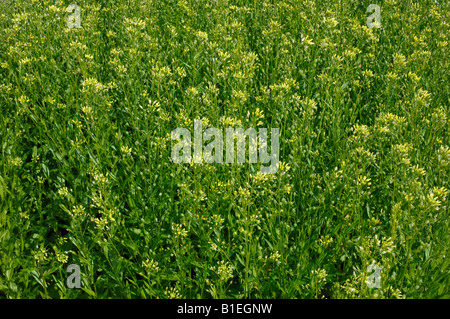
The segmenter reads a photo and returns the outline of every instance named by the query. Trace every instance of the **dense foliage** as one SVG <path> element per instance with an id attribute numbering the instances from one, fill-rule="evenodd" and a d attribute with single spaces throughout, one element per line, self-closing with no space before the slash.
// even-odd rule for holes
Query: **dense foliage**
<path id="1" fill-rule="evenodd" d="M 449 4 L 441 1 L 376 0 L 381 9 L 381 28 L 367 28 L 367 8 L 372 0 L 284 0 L 132 0 L 72 1 L 2 0 L 0 10 L 0 298 L 449 298 L 449 208 L 448 189 L 450 169 L 449 131 Z M 175 164 L 171 158 L 171 132 L 180 126 L 193 130 L 193 120 L 201 119 L 204 127 L 280 128 L 280 165 L 276 174 L 260 174 L 258 164 Z M 81 9 L 81 28 L 68 28 L 66 8 L 75 1 Z M 66 282 L 70 263 L 81 266 L 81 289 L 68 289 Z M 371 264 L 381 267 L 381 288 L 369 288 L 366 282 Z"/>

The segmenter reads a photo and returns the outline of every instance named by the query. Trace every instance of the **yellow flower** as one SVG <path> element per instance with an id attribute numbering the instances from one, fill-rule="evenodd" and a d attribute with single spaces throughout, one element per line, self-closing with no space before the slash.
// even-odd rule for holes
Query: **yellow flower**
<path id="1" fill-rule="evenodd" d="M 225 220 L 223 217 L 217 214 L 215 214 L 211 216 L 211 220 L 214 225 L 217 226 L 221 226 Z"/>
<path id="2" fill-rule="evenodd" d="M 126 146 L 122 146 L 121 149 L 122 153 L 125 155 L 129 155 L 131 153 L 132 149 L 130 147 Z"/>
<path id="3" fill-rule="evenodd" d="M 324 282 L 326 281 L 327 273 L 325 269 L 316 269 L 311 272 L 313 276 L 317 278 L 317 282 L 319 283 Z"/>
<path id="4" fill-rule="evenodd" d="M 281 256 L 279 252 L 277 251 L 276 251 L 270 255 L 269 260 L 278 264 L 281 264 L 281 261 L 280 260 Z"/>
<path id="5" fill-rule="evenodd" d="M 81 110 L 83 110 L 81 111 L 87 115 L 91 114 L 92 112 L 92 107 L 88 106 L 83 106 Z"/>
<path id="6" fill-rule="evenodd" d="M 418 76 L 414 73 L 410 71 L 409 73 L 408 71 L 408 78 L 410 78 L 414 83 L 418 83 L 418 81 L 422 78 Z"/>
<path id="7" fill-rule="evenodd" d="M 172 227 L 173 234 L 174 234 L 176 238 L 186 238 L 188 234 L 188 232 L 184 229 L 183 225 L 179 224 L 177 224 L 173 223 L 171 229 Z"/>
<path id="8" fill-rule="evenodd" d="M 394 56 L 394 66 L 398 68 L 402 68 L 406 66 L 406 60 L 405 56 L 399 53 L 395 53 Z"/>
<path id="9" fill-rule="evenodd" d="M 16 157 L 11 160 L 11 164 L 14 166 L 21 166 L 23 162 L 21 158 L 20 157 Z"/>
<path id="10" fill-rule="evenodd" d="M 422 89 L 419 89 L 417 93 L 415 95 L 414 99 L 420 106 L 424 106 L 428 105 L 432 94 L 427 91 Z"/>
<path id="11" fill-rule="evenodd" d="M 91 93 L 95 94 L 103 92 L 107 90 L 109 88 L 105 85 L 104 85 L 96 80 L 95 78 L 88 78 L 82 82 L 82 92 L 85 93 Z"/>
<path id="12" fill-rule="evenodd" d="M 153 274 L 158 272 L 159 270 L 158 262 L 157 262 L 152 259 L 146 259 L 142 264 L 142 265 L 147 272 L 147 273 L 151 273 Z"/>
<path id="13" fill-rule="evenodd" d="M 175 287 L 170 288 L 166 287 L 164 294 L 168 299 L 180 299 L 182 296 L 179 292 Z"/>
<path id="14" fill-rule="evenodd" d="M 332 237 L 328 235 L 323 236 L 323 234 L 319 239 L 319 241 L 318 239 L 320 245 L 323 246 L 329 246 L 333 241 L 333 237 Z"/>
<path id="15" fill-rule="evenodd" d="M 58 262 L 62 263 L 66 263 L 68 260 L 68 255 L 66 253 L 58 252 L 60 251 L 55 251 L 56 258 L 58 261 Z"/>
<path id="16" fill-rule="evenodd" d="M 48 260 L 48 254 L 47 250 L 43 247 L 41 247 L 36 253 L 35 251 L 34 257 L 38 262 L 42 262 Z"/>
<path id="17" fill-rule="evenodd" d="M 218 266 L 212 267 L 210 269 L 215 272 L 219 276 L 219 280 L 223 282 L 228 280 L 232 278 L 233 277 L 233 273 L 234 267 L 230 265 L 228 261 L 223 261 L 217 262 Z"/>
<path id="18" fill-rule="evenodd" d="M 67 196 L 69 192 L 67 188 L 68 187 L 62 187 L 62 188 L 58 190 L 58 194 L 62 196 Z"/>
<path id="19" fill-rule="evenodd" d="M 80 217 L 80 216 L 84 215 L 85 209 L 84 207 L 80 205 L 75 205 L 77 206 L 73 206 L 71 214 L 74 217 Z"/>
<path id="20" fill-rule="evenodd" d="M 393 72 L 388 72 L 387 76 L 389 80 L 398 80 L 398 78 L 399 78 L 397 73 Z"/>

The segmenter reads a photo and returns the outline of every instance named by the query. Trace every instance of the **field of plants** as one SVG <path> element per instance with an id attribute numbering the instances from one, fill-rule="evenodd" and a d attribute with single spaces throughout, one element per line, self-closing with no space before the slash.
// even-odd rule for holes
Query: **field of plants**
<path id="1" fill-rule="evenodd" d="M 449 213 L 450 142 L 448 129 L 450 98 L 450 3 L 440 0 L 94 0 L 0 0 L 0 299 L 17 298 L 303 298 L 450 298 Z M 178 127 L 193 132 L 196 119 L 206 128 L 279 128 L 279 162 L 275 174 L 261 174 L 262 163 L 201 163 L 175 163 L 170 155 L 176 142 L 170 134 Z M 369 27 L 369 5 L 378 5 L 380 20 Z M 78 278 L 67 267 L 81 270 Z"/>

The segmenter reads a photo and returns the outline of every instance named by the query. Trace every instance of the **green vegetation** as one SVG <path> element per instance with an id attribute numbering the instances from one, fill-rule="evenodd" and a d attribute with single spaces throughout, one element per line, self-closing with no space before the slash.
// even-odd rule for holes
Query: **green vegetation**
<path id="1" fill-rule="evenodd" d="M 450 153 L 448 128 L 450 99 L 449 52 L 450 5 L 431 1 L 374 0 L 381 8 L 381 28 L 366 27 L 367 9 L 372 0 L 280 0 L 130 0 L 74 1 L 2 0 L 0 8 L 0 298 L 449 298 L 449 196 Z M 280 128 L 280 166 L 276 174 L 259 174 L 261 164 L 173 164 L 171 132 L 180 126 L 193 130 L 193 120 L 202 119 L 203 127 Z M 81 28 L 68 29 L 66 7 L 76 2 L 81 9 Z M 68 289 L 66 282 L 70 263 L 81 266 L 81 289 Z M 369 288 L 366 282 L 369 264 L 381 266 L 381 288 Z"/>

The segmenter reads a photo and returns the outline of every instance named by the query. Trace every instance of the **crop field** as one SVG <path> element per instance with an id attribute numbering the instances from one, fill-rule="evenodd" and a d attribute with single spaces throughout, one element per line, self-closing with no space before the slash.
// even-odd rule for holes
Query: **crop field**
<path id="1" fill-rule="evenodd" d="M 449 120 L 450 92 L 450 4 L 443 0 L 257 0 L 0 0 L 0 299 L 118 298 L 129 299 L 242 299 L 246 298 L 301 299 L 393 298 L 433 299 L 450 298 L 449 179 L 450 175 Z"/>

